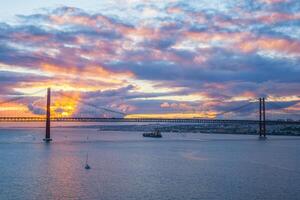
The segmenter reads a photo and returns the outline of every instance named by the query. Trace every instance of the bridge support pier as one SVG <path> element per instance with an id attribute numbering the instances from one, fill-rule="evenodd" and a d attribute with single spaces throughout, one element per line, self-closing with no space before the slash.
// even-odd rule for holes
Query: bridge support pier
<path id="1" fill-rule="evenodd" d="M 46 119 L 46 131 L 45 138 L 43 140 L 48 143 L 49 142 L 53 140 L 50 137 L 50 112 L 51 96 L 51 90 L 49 87 L 47 90 L 47 104 Z"/>
<path id="2" fill-rule="evenodd" d="M 265 106 L 265 98 L 259 98 L 259 137 L 262 138 L 266 138 L 266 123 Z"/>

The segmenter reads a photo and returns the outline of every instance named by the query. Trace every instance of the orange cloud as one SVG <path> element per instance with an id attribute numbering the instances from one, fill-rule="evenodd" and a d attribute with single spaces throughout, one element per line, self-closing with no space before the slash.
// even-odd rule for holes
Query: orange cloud
<path id="1" fill-rule="evenodd" d="M 68 95 L 67 97 L 65 96 L 61 96 L 54 98 L 51 108 L 51 113 L 52 117 L 67 117 L 71 116 L 77 111 L 78 105 L 78 100 L 80 100 L 80 93 L 76 93 L 72 92 L 74 93 Z"/>
<path id="2" fill-rule="evenodd" d="M 108 89 L 115 88 L 119 88 L 119 85 L 113 84 L 111 84 L 103 82 L 100 84 L 101 82 L 98 82 L 84 81 L 63 78 L 54 78 L 51 80 L 44 80 L 37 82 L 29 82 L 31 81 L 25 82 L 20 82 L 14 85 L 15 89 L 26 93 L 26 92 L 30 91 L 29 92 L 50 87 L 54 90 L 75 91 L 83 91 L 81 92 L 88 91 L 92 91 Z"/>
<path id="3" fill-rule="evenodd" d="M 34 114 L 28 109 L 28 108 L 26 104 L 15 102 L 10 103 L 2 104 L 0 107 L 0 117 L 30 117 L 39 116 Z"/>
<path id="4" fill-rule="evenodd" d="M 119 32 L 123 33 L 126 36 L 130 38 L 140 38 L 155 39 L 159 39 L 161 36 L 160 31 L 152 28 L 142 27 L 144 26 L 137 27 L 119 26 L 118 28 Z"/>
<path id="5" fill-rule="evenodd" d="M 250 99 L 254 99 L 257 98 L 257 94 L 253 92 L 249 91 L 244 91 L 246 92 L 242 92 L 242 93 L 231 98 L 230 101 L 243 101 L 247 100 L 246 101 Z"/>
<path id="6" fill-rule="evenodd" d="M 41 64 L 43 72 L 44 71 L 50 73 L 54 75 L 63 76 L 72 78 L 79 78 L 82 80 L 90 80 L 108 82 L 111 84 L 122 84 L 124 79 L 134 77 L 133 73 L 129 71 L 120 72 L 116 72 L 108 70 L 101 66 L 87 66 L 82 68 L 74 67 L 63 67 L 56 65 L 46 63 L 42 63 L 44 64 Z"/>
<path id="7" fill-rule="evenodd" d="M 258 50 L 267 50 L 276 51 L 280 53 L 282 52 L 283 53 L 294 54 L 299 56 L 300 54 L 300 42 L 298 41 L 289 40 L 285 39 L 270 38 L 264 37 L 263 37 L 256 39 L 252 39 L 241 42 L 239 45 L 240 50 L 241 50 L 246 53 Z"/>

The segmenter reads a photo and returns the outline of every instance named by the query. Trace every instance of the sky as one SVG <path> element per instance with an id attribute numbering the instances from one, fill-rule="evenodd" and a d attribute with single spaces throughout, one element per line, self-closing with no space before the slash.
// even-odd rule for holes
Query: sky
<path id="1" fill-rule="evenodd" d="M 269 103 L 269 117 L 280 118 L 299 118 L 300 100 L 300 0 L 186 0 L 109 0 L 95 1 L 71 0 L 66 3 L 56 0 L 37 1 L 33 0 L 24 1 L 16 0 L 0 1 L 0 103 L 14 97 L 28 95 L 19 101 L 0 105 L 0 116 L 15 115 L 22 112 L 28 115 L 40 115 L 44 114 L 46 88 L 51 87 L 52 93 L 52 111 L 54 115 L 61 116 L 89 115 L 98 116 L 110 116 L 115 114 L 96 110 L 88 104 L 125 113 L 127 117 L 193 117 L 216 118 L 221 113 L 251 101 L 253 105 L 222 117 L 235 118 L 256 118 L 258 106 L 254 101 L 260 97 L 266 97 L 268 102 L 274 102 L 274 108 Z M 31 96 L 36 90 L 41 92 Z"/>

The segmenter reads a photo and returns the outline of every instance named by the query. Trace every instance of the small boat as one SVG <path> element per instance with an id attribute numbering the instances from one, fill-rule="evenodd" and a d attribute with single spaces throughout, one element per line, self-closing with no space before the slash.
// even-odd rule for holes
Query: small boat
<path id="1" fill-rule="evenodd" d="M 157 128 L 154 132 L 148 133 L 143 133 L 143 137 L 147 137 L 160 138 L 162 137 L 161 133 Z"/>
<path id="2" fill-rule="evenodd" d="M 87 163 L 85 166 L 85 169 L 90 169 L 91 168 Z"/>
<path id="3" fill-rule="evenodd" d="M 88 155 L 87 153 L 86 158 L 85 169 L 90 169 L 91 168 L 88 164 Z"/>

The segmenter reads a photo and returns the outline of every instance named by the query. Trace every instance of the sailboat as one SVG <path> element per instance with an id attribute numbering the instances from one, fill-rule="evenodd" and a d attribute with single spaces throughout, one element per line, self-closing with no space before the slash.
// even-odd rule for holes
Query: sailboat
<path id="1" fill-rule="evenodd" d="M 85 169 L 90 169 L 91 168 L 88 164 L 88 154 L 87 152 L 86 158 Z"/>

